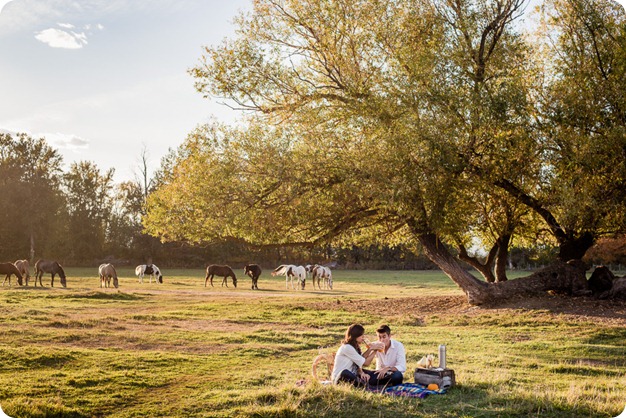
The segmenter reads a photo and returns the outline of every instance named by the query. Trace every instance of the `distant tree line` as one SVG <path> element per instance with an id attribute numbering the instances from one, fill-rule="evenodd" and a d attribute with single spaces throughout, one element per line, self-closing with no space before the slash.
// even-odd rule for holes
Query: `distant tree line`
<path id="1" fill-rule="evenodd" d="M 287 245 L 253 246 L 242 240 L 225 239 L 199 243 L 177 241 L 164 243 L 144 232 L 142 224 L 147 196 L 158 186 L 162 173 L 149 173 L 146 152 L 141 154 L 138 179 L 115 184 L 113 180 L 114 169 L 102 170 L 94 162 L 82 161 L 71 164 L 68 171 L 62 171 L 62 155 L 42 138 L 36 139 L 24 134 L 0 134 L 0 261 L 13 261 L 20 259 L 54 258 L 68 265 L 95 265 L 106 260 L 121 265 L 154 261 L 162 266 L 201 267 L 208 263 L 225 263 L 238 267 L 252 261 L 270 267 L 287 261 L 302 264 L 311 262 L 333 264 L 338 268 L 363 269 L 432 269 L 437 268 L 423 253 L 419 247 L 403 244 Z M 533 245 L 526 248 L 515 247 L 510 250 L 510 268 L 526 268 L 548 263 L 557 248 Z M 603 240 L 590 253 L 590 261 L 597 263 L 626 263 L 624 258 L 626 238 L 614 240 Z"/>

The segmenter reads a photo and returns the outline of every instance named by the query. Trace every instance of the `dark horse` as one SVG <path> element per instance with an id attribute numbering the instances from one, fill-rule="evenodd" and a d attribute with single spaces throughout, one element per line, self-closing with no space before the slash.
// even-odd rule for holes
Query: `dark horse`
<path id="1" fill-rule="evenodd" d="M 51 273 L 51 287 L 53 287 L 55 275 L 58 274 L 60 278 L 61 285 L 66 288 L 66 276 L 64 271 L 62 267 L 58 262 L 49 260 L 43 260 L 39 259 L 35 264 L 35 287 L 37 284 L 37 280 L 39 280 L 39 284 L 43 287 L 42 280 L 43 273 Z"/>
<path id="2" fill-rule="evenodd" d="M 254 289 L 258 290 L 258 279 L 262 272 L 262 271 L 259 265 L 255 264 L 249 264 L 244 267 L 244 274 L 248 275 L 252 280 L 252 287 L 253 291 Z"/>
<path id="3" fill-rule="evenodd" d="M 16 276 L 18 285 L 22 286 L 22 275 L 14 264 L 6 262 L 8 263 L 0 263 L 0 274 L 7 274 L 2 284 L 3 287 L 8 278 L 9 284 L 10 287 L 11 283 L 11 276 L 14 275 Z"/>
<path id="4" fill-rule="evenodd" d="M 232 281 L 235 288 L 237 287 L 237 280 L 234 272 L 231 267 L 224 265 L 209 265 L 206 270 L 205 287 L 207 286 L 207 282 L 210 278 L 210 283 L 213 288 L 213 277 L 216 275 L 223 278 L 222 285 L 226 284 L 227 288 L 227 278 L 232 276 Z"/>

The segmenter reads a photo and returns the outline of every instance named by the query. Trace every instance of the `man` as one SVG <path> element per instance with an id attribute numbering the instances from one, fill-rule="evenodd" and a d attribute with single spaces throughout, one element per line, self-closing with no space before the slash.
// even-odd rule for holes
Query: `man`
<path id="1" fill-rule="evenodd" d="M 375 374 L 378 385 L 394 386 L 402 383 L 403 379 L 403 374 L 406 370 L 406 353 L 403 344 L 394 339 L 391 339 L 391 331 L 389 325 L 382 325 L 376 330 L 379 342 L 384 343 L 384 348 L 376 353 L 376 369 Z"/>

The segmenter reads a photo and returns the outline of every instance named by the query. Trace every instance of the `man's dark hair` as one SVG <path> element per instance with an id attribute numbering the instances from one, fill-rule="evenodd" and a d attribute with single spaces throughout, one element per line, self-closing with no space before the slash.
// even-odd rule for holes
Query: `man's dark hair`
<path id="1" fill-rule="evenodd" d="M 380 325 L 376 331 L 378 333 L 385 333 L 389 335 L 391 334 L 391 331 L 389 326 L 385 324 L 385 325 Z"/>

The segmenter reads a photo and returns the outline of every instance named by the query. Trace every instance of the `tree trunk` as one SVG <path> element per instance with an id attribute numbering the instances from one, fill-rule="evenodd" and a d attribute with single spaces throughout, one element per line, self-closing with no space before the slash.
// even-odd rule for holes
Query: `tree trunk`
<path id="1" fill-rule="evenodd" d="M 496 283 L 486 283 L 479 280 L 463 269 L 435 234 L 429 233 L 423 233 L 417 235 L 427 257 L 441 268 L 443 272 L 455 282 L 467 295 L 468 303 L 473 305 L 492 304 L 505 299 L 523 296 L 531 296 L 542 295 L 549 291 L 574 295 L 587 295 L 591 293 L 588 288 L 585 270 L 577 263 L 567 263 L 559 261 L 524 278 Z"/>
<path id="2" fill-rule="evenodd" d="M 31 264 L 34 263 L 35 251 L 35 242 L 34 235 L 31 231 L 30 238 L 30 262 Z"/>
<path id="3" fill-rule="evenodd" d="M 498 240 L 498 251 L 497 256 L 495 262 L 495 276 L 496 282 L 503 282 L 508 280 L 506 274 L 506 270 L 508 258 L 508 249 L 511 237 L 511 235 L 502 235 Z"/>
<path id="4" fill-rule="evenodd" d="M 496 282 L 496 276 L 494 276 L 492 269 L 493 263 L 498 252 L 498 248 L 497 243 L 492 247 L 484 264 L 479 261 L 476 257 L 469 256 L 465 247 L 463 244 L 459 243 L 459 259 L 460 259 L 466 262 L 478 271 L 480 272 L 487 282 Z"/>
<path id="5" fill-rule="evenodd" d="M 584 256 L 588 249 L 594 245 L 595 241 L 595 236 L 589 232 L 583 232 L 580 236 L 574 237 L 568 237 L 560 241 L 559 252 L 558 256 L 559 260 L 566 262 L 570 260 L 580 260 Z"/>
<path id="6" fill-rule="evenodd" d="M 418 239 L 422 246 L 426 256 L 432 261 L 451 279 L 464 291 L 468 298 L 469 304 L 481 304 L 483 299 L 483 295 L 486 291 L 488 284 L 477 279 L 461 267 L 459 263 L 450 253 L 444 245 L 435 234 L 431 233 L 418 234 Z"/>

